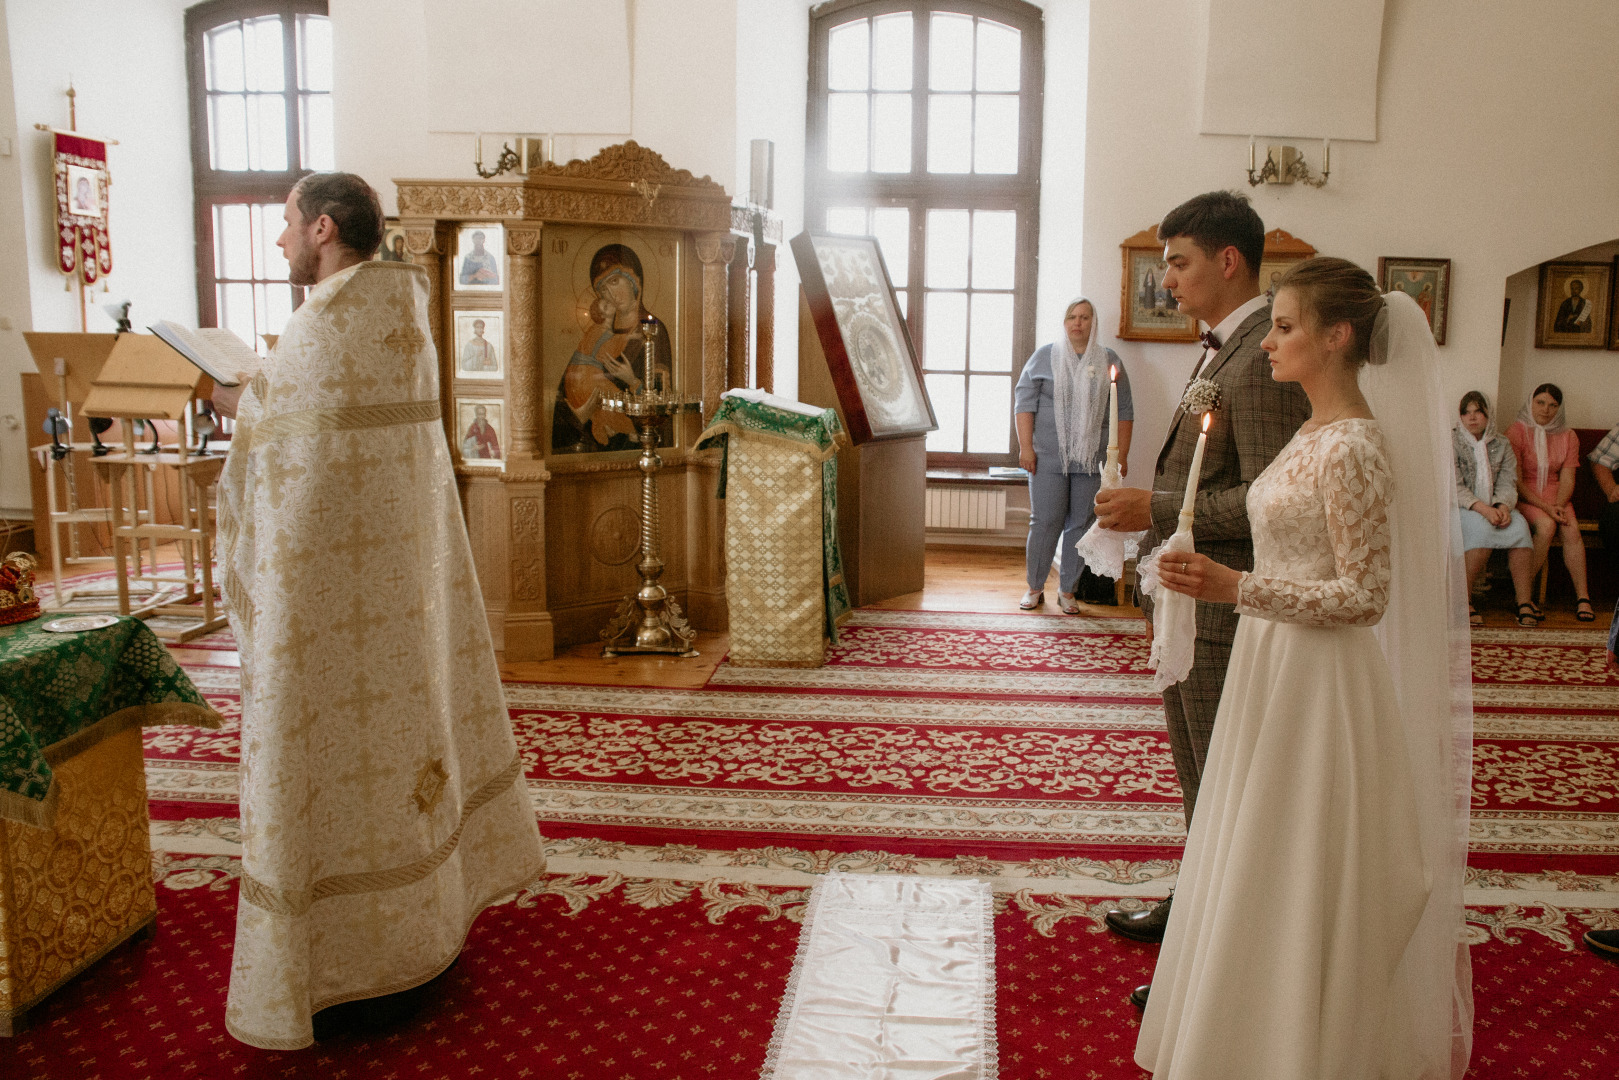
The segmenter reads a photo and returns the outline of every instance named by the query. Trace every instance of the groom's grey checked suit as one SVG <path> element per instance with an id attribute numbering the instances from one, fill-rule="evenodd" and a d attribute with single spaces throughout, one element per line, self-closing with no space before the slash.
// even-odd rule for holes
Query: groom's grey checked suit
<path id="1" fill-rule="evenodd" d="M 1195 377 L 1213 380 L 1221 391 L 1211 420 L 1193 519 L 1195 549 L 1217 562 L 1245 572 L 1253 567 L 1253 548 L 1246 503 L 1249 484 L 1269 465 L 1310 414 L 1308 399 L 1297 383 L 1276 383 L 1261 343 L 1271 328 L 1269 305 L 1246 317 Z M 1219 703 L 1238 619 L 1234 604 L 1196 603 L 1197 632 L 1193 665 L 1187 678 L 1165 690 L 1163 700 L 1177 775 L 1182 786 L 1185 817 L 1189 828 Z M 1147 553 L 1175 532 L 1202 418 L 1178 406 L 1158 458 L 1151 502 L 1152 526 L 1140 550 Z M 1138 601 L 1151 619 L 1150 598 L 1142 597 Z"/>

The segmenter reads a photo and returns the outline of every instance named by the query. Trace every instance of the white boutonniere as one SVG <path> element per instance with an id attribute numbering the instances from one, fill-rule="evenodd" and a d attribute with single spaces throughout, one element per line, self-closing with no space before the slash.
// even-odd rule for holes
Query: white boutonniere
<path id="1" fill-rule="evenodd" d="M 1218 383 L 1206 378 L 1196 378 L 1188 385 L 1181 400 L 1181 407 L 1188 413 L 1199 416 L 1219 408 L 1221 404 L 1221 389 Z"/>

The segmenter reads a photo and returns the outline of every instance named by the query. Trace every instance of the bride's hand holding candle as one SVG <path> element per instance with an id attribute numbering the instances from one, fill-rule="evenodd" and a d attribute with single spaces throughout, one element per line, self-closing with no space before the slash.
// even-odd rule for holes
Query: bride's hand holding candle
<path id="1" fill-rule="evenodd" d="M 1160 577 L 1166 588 L 1204 602 L 1236 604 L 1238 598 L 1238 588 L 1241 572 L 1216 562 L 1202 554 L 1169 552 L 1160 559 L 1158 567 Z"/>

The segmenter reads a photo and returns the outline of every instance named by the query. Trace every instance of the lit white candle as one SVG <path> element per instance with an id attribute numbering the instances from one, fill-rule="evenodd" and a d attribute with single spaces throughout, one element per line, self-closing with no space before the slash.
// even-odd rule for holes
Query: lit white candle
<path id="1" fill-rule="evenodd" d="M 1110 402 L 1108 442 L 1108 449 L 1115 451 L 1118 447 L 1118 408 L 1117 367 L 1110 364 Z"/>
<path id="2" fill-rule="evenodd" d="M 482 151 L 482 133 L 478 132 L 475 138 L 475 165 L 481 168 L 483 162 Z"/>
<path id="3" fill-rule="evenodd" d="M 1324 139 L 1324 152 L 1323 173 L 1330 173 L 1330 139 Z"/>
<path id="4" fill-rule="evenodd" d="M 1118 434 L 1118 412 L 1117 367 L 1110 364 L 1110 402 L 1108 440 L 1104 470 L 1109 471 L 1117 468 L 1119 455 Z"/>
<path id="5" fill-rule="evenodd" d="M 1255 139 L 1250 137 L 1248 168 L 1251 173 L 1254 170 L 1256 161 L 1255 152 Z"/>
<path id="6" fill-rule="evenodd" d="M 1212 414 L 1205 412 L 1200 434 L 1197 441 L 1188 477 L 1187 486 L 1180 514 L 1189 520 L 1193 515 L 1208 431 Z"/>

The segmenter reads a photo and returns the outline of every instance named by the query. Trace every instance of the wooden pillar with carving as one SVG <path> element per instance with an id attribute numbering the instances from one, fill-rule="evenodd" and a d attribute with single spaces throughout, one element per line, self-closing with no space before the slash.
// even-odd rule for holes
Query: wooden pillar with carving
<path id="1" fill-rule="evenodd" d="M 725 390 L 728 371 L 728 339 L 727 266 L 734 253 L 734 238 L 729 232 L 700 234 L 696 240 L 696 249 L 703 266 L 702 309 L 702 418 L 706 422 L 718 408 L 721 393 Z"/>
<path id="2" fill-rule="evenodd" d="M 450 358 L 453 352 L 445 334 L 447 295 L 447 254 L 450 248 L 448 231 L 436 223 L 431 221 L 420 224 L 405 222 L 405 241 L 410 260 L 427 272 L 430 284 L 428 311 L 431 337 L 440 360 L 442 385 L 447 385 L 451 375 Z M 449 394 L 441 394 L 441 410 L 447 432 L 454 428 L 452 411 L 454 406 Z"/>
<path id="3" fill-rule="evenodd" d="M 502 635 L 506 660 L 549 660 L 554 654 L 554 633 L 547 600 L 545 507 L 547 483 L 552 478 L 539 451 L 541 350 L 539 329 L 538 252 L 542 229 L 534 223 L 509 223 L 506 231 L 508 262 L 508 413 L 510 421 L 508 454 L 502 473 L 509 567 Z"/>
<path id="4" fill-rule="evenodd" d="M 736 236 L 734 240 L 734 253 L 729 267 L 728 302 L 729 315 L 728 354 L 726 389 L 753 386 L 750 359 L 751 299 L 752 242 L 748 236 Z"/>
<path id="5" fill-rule="evenodd" d="M 765 242 L 755 254 L 756 279 L 754 285 L 757 294 L 756 311 L 757 327 L 755 337 L 755 386 L 769 392 L 774 392 L 774 324 L 776 246 Z"/>
<path id="6" fill-rule="evenodd" d="M 507 227 L 509 307 L 508 319 L 509 395 L 509 458 L 538 458 L 540 355 L 539 335 L 538 250 L 541 234 L 540 227 Z"/>

